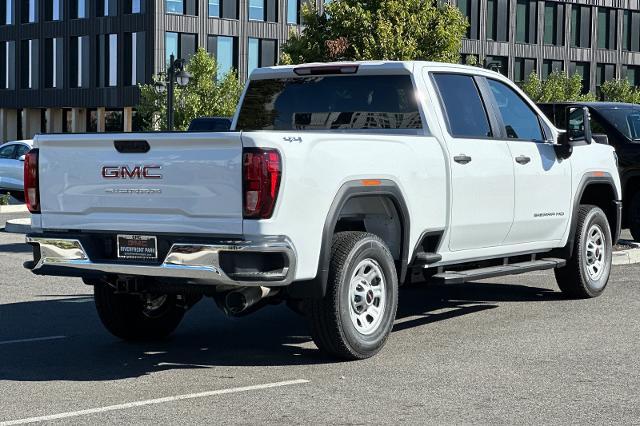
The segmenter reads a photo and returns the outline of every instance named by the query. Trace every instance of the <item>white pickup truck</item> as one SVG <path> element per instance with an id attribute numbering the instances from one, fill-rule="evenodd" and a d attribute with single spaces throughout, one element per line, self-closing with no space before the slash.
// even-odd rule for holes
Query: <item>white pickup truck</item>
<path id="1" fill-rule="evenodd" d="M 614 149 L 591 141 L 586 110 L 567 107 L 572 132 L 560 132 L 514 84 L 499 74 L 475 67 L 425 62 L 364 62 L 271 67 L 254 71 L 245 90 L 229 133 L 156 133 L 39 135 L 25 162 L 25 190 L 34 228 L 28 239 L 35 257 L 24 265 L 36 274 L 79 277 L 93 287 L 99 316 L 110 333 L 125 339 L 157 339 L 171 334 L 189 308 L 205 295 L 211 297 L 230 315 L 243 315 L 269 303 L 285 302 L 307 316 L 316 346 L 334 356 L 353 360 L 372 356 L 382 348 L 393 326 L 400 284 L 418 267 L 429 280 L 454 283 L 553 268 L 560 288 L 568 297 L 598 297 L 610 278 L 612 247 L 620 230 L 621 194 Z"/>

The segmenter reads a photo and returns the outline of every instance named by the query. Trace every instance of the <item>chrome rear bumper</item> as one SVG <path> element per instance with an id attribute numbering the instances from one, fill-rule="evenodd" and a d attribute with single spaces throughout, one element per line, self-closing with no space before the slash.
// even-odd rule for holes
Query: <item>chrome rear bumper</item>
<path id="1" fill-rule="evenodd" d="M 37 247 L 36 258 L 24 266 L 40 275 L 84 276 L 95 275 L 140 276 L 175 279 L 182 279 L 193 283 L 215 285 L 246 286 L 287 286 L 293 281 L 296 264 L 296 256 L 293 247 L 286 237 L 279 236 L 254 238 L 250 240 L 234 241 L 212 244 L 197 244 L 177 243 L 172 245 L 161 264 L 149 264 L 114 261 L 93 262 L 79 239 L 73 239 L 40 237 L 31 235 L 26 238 L 27 243 Z M 284 258 L 283 268 L 277 271 L 263 272 L 231 273 L 225 272 L 221 264 L 221 253 L 272 253 L 281 254 Z"/>

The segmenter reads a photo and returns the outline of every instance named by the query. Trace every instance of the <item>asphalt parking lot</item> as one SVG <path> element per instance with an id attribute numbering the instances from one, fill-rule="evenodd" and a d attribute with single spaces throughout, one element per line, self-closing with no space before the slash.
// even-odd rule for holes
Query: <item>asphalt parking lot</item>
<path id="1" fill-rule="evenodd" d="M 398 319 L 386 349 L 371 360 L 347 363 L 335 362 L 320 355 L 310 339 L 303 319 L 283 306 L 269 307 L 249 317 L 227 320 L 207 298 L 189 312 L 174 337 L 162 343 L 126 344 L 105 333 L 94 310 L 91 289 L 76 279 L 35 277 L 22 268 L 22 264 L 31 254 L 21 235 L 0 233 L 0 423 L 33 420 L 72 424 L 281 423 L 325 424 L 404 423 L 458 424 L 463 423 L 637 423 L 640 416 L 640 294 L 640 265 L 615 267 L 607 292 L 598 299 L 581 301 L 564 300 L 556 288 L 552 273 L 536 273 L 456 286 L 414 285 L 401 289 Z"/>

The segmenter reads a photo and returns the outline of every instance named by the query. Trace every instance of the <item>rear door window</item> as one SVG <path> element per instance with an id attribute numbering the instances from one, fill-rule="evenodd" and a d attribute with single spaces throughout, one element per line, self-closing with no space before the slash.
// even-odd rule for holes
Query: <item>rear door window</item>
<path id="1" fill-rule="evenodd" d="M 374 129 L 419 129 L 423 127 L 414 87 L 410 75 L 359 76 L 319 76 L 275 79 L 255 80 L 250 82 L 241 107 L 236 128 L 244 131 L 259 130 L 319 130 L 342 129 L 351 130 Z"/>
<path id="2" fill-rule="evenodd" d="M 448 121 L 449 132 L 453 137 L 464 138 L 484 138 L 491 137 L 492 133 L 485 107 L 475 82 L 472 76 L 460 74 L 448 74 L 436 73 L 434 77 Z"/>
<path id="3" fill-rule="evenodd" d="M 4 147 L 0 148 L 0 159 L 12 159 L 15 148 L 15 144 L 11 144 L 13 145 L 8 145 Z"/>
<path id="4" fill-rule="evenodd" d="M 30 147 L 29 146 L 20 144 L 19 146 L 18 144 L 15 152 L 13 158 L 18 159 L 22 156 L 26 154 L 30 149 Z"/>

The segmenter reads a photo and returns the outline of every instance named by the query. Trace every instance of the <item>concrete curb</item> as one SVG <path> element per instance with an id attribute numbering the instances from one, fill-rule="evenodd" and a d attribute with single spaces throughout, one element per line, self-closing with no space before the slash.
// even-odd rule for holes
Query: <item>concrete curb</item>
<path id="1" fill-rule="evenodd" d="M 25 234 L 31 231 L 31 218 L 22 218 L 20 219 L 13 219 L 7 221 L 4 229 L 6 233 L 12 233 Z"/>
<path id="2" fill-rule="evenodd" d="M 16 205 L 4 205 L 0 206 L 0 214 L 21 213 L 28 213 L 28 210 L 25 204 L 20 204 Z"/>
<path id="3" fill-rule="evenodd" d="M 621 251 L 614 251 L 612 258 L 612 265 L 627 265 L 640 263 L 640 248 L 634 248 L 630 249 Z"/>

